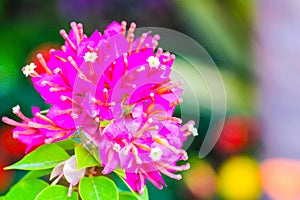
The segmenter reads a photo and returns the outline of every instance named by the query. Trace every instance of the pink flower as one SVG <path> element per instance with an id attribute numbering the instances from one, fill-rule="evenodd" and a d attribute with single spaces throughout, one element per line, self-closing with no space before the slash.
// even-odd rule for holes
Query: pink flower
<path id="1" fill-rule="evenodd" d="M 6 117 L 2 119 L 5 123 L 17 126 L 13 135 L 28 146 L 27 152 L 31 147 L 68 138 L 77 130 L 82 131 L 91 142 L 98 147 L 101 160 L 104 167 L 102 173 L 106 175 L 120 166 L 126 171 L 126 181 L 135 190 L 143 194 L 146 178 L 160 189 L 166 185 L 163 180 L 161 174 L 180 180 L 182 176 L 174 172 L 189 169 L 189 164 L 176 167 L 176 161 L 187 160 L 187 154 L 182 148 L 184 142 L 189 135 L 197 135 L 193 120 L 182 126 L 181 119 L 173 117 L 175 107 L 182 102 L 181 95 L 182 91 L 181 86 L 182 82 L 172 83 L 170 76 L 175 56 L 158 48 L 159 35 L 150 36 L 150 32 L 144 33 L 135 39 L 134 31 L 136 27 L 135 23 L 131 23 L 130 27 L 126 34 L 126 22 L 119 23 L 114 22 L 107 26 L 102 36 L 97 30 L 89 37 L 84 34 L 82 25 L 71 22 L 72 29 L 68 35 L 63 29 L 59 32 L 66 41 L 60 50 L 50 50 L 50 60 L 46 62 L 41 54 L 37 54 L 40 64 L 45 68 L 45 73 L 39 74 L 35 71 L 35 65 L 31 64 L 23 68 L 23 73 L 27 76 L 31 76 L 34 87 L 51 107 L 46 116 L 42 115 L 37 108 L 33 108 L 34 117 L 30 119 L 24 116 L 18 107 L 14 107 L 14 113 L 21 118 L 24 122 L 17 122 Z"/>
<path id="2" fill-rule="evenodd" d="M 23 115 L 18 105 L 13 108 L 13 113 L 23 120 L 22 122 L 18 122 L 6 117 L 2 117 L 2 121 L 6 123 L 17 127 L 13 131 L 13 137 L 17 139 L 23 143 L 27 145 L 26 152 L 27 154 L 33 146 L 39 146 L 45 143 L 49 143 L 65 139 L 69 137 L 75 130 L 74 124 L 72 120 L 67 115 L 63 115 L 57 116 L 54 113 L 56 112 L 56 108 L 52 107 L 46 116 L 40 113 L 39 108 L 35 107 L 32 108 L 33 118 L 29 118 Z"/>
<path id="3" fill-rule="evenodd" d="M 173 174 L 174 171 L 180 171 L 188 169 L 190 165 L 176 166 L 176 162 L 180 160 L 187 160 L 187 155 L 185 151 L 181 149 L 187 135 L 191 134 L 190 130 L 184 129 L 175 121 L 181 121 L 176 118 L 171 118 L 170 120 L 150 118 L 147 120 L 141 118 L 129 119 L 123 119 L 112 121 L 101 133 L 102 135 L 101 140 L 93 141 L 98 145 L 101 159 L 104 165 L 103 173 L 107 174 L 119 167 L 123 168 L 128 176 L 125 180 L 142 194 L 145 183 L 145 179 L 147 179 L 160 189 L 165 185 L 160 174 L 164 174 L 170 177 L 178 180 L 182 177 L 179 175 Z M 129 178 L 134 176 L 137 180 Z"/>

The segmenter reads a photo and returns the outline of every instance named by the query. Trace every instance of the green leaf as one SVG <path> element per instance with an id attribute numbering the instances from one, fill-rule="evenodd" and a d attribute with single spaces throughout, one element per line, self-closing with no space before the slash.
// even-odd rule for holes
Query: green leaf
<path id="1" fill-rule="evenodd" d="M 79 145 L 75 148 L 75 154 L 77 162 L 77 170 L 81 170 L 79 169 L 90 167 L 99 165 L 99 164 L 92 154 L 86 149 L 83 146 Z"/>
<path id="2" fill-rule="evenodd" d="M 43 170 L 39 170 L 29 171 L 22 179 L 22 180 L 29 179 L 33 179 L 41 177 L 47 175 L 51 173 L 52 169 L 45 169 Z"/>
<path id="3" fill-rule="evenodd" d="M 97 176 L 99 177 L 86 177 L 82 178 L 79 184 L 79 192 L 82 199 L 83 200 L 92 200 L 90 199 L 97 200 L 118 200 L 118 193 L 117 188 L 114 182 L 110 179 L 106 177 L 102 176 Z"/>
<path id="4" fill-rule="evenodd" d="M 142 195 L 141 195 L 133 190 L 123 178 L 117 174 L 119 177 L 125 184 L 129 189 L 134 196 L 139 200 L 149 200 L 148 191 L 147 187 L 145 186 L 144 190 L 144 194 Z"/>
<path id="5" fill-rule="evenodd" d="M 100 122 L 100 127 L 105 127 L 110 124 L 113 120 L 104 120 Z"/>
<path id="6" fill-rule="evenodd" d="M 46 187 L 48 186 L 48 183 L 39 179 L 28 179 L 30 180 L 25 180 L 21 181 L 11 188 L 5 197 L 5 200 L 30 200 L 35 198 L 38 193 Z"/>
<path id="7" fill-rule="evenodd" d="M 5 196 L 0 196 L 0 200 L 4 200 Z"/>
<path id="8" fill-rule="evenodd" d="M 68 139 L 64 140 L 54 143 L 60 146 L 64 149 L 67 150 L 71 150 L 75 148 L 75 147 L 78 143 L 76 140 L 72 139 Z"/>
<path id="9" fill-rule="evenodd" d="M 146 186 L 145 186 L 144 190 L 144 194 L 142 195 L 136 193 L 138 196 L 139 200 L 149 200 L 148 190 Z"/>
<path id="10" fill-rule="evenodd" d="M 102 165 L 99 153 L 99 149 L 97 148 L 96 147 L 93 151 L 93 155 L 95 159 L 96 159 L 100 166 L 102 166 Z"/>
<path id="11" fill-rule="evenodd" d="M 130 188 L 133 195 L 139 200 L 149 200 L 148 191 L 147 187 L 145 185 L 144 190 L 144 191 L 143 195 L 141 195 L 134 191 Z M 128 187 L 130 187 L 129 184 Z"/>
<path id="12" fill-rule="evenodd" d="M 12 165 L 5 168 L 4 167 L 5 170 L 10 169 L 33 170 L 39 170 L 51 168 L 55 167 L 58 164 L 63 161 L 64 161 L 70 157 L 63 148 L 55 144 L 45 144 L 32 152 L 26 155 L 23 159 Z"/>
<path id="13" fill-rule="evenodd" d="M 45 188 L 36 196 L 34 200 L 55 200 L 53 199 L 62 200 L 78 200 L 78 196 L 77 192 L 72 191 L 72 196 L 70 197 L 68 197 L 68 188 L 60 185 L 56 185 L 54 186 L 49 186 Z"/>
<path id="14" fill-rule="evenodd" d="M 123 178 L 126 178 L 125 170 L 121 168 L 118 168 L 113 171 L 114 172 L 119 176 Z"/>
<path id="15" fill-rule="evenodd" d="M 132 193 L 128 192 L 119 192 L 119 200 L 138 200 Z"/>

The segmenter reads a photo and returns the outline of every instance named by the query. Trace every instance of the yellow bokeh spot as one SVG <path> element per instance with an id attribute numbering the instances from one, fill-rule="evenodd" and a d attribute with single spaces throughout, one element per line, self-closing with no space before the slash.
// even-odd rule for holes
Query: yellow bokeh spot
<path id="1" fill-rule="evenodd" d="M 233 200 L 253 200 L 260 199 L 261 191 L 261 180 L 258 163 L 254 159 L 244 156 L 236 156 L 238 157 L 233 157 L 226 161 L 224 163 L 221 167 L 219 172 L 218 183 L 218 190 L 220 194 L 224 199 Z"/>

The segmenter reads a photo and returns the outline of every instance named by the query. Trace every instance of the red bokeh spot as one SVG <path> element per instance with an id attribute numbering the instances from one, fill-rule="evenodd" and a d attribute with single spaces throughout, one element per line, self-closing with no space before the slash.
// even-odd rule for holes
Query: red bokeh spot
<path id="1" fill-rule="evenodd" d="M 12 160 L 15 160 L 21 158 L 25 153 L 26 145 L 13 138 L 12 129 L 13 131 L 14 127 L 8 126 L 2 126 L 0 129 L 0 143 L 1 153 L 3 154 L 7 154 L 8 157 L 11 157 Z"/>
<path id="2" fill-rule="evenodd" d="M 216 149 L 221 153 L 227 154 L 231 154 L 240 152 L 250 145 L 255 137 L 253 129 L 254 123 L 251 123 L 249 119 L 239 116 L 235 116 L 231 117 L 228 117 L 225 122 L 222 132 L 218 141 L 216 145 Z"/>
<path id="3" fill-rule="evenodd" d="M 37 68 L 36 67 L 35 71 L 40 74 L 41 73 L 45 73 L 45 71 L 44 69 L 37 58 L 37 54 L 41 53 L 43 56 L 46 62 L 49 61 L 50 57 L 50 55 L 49 51 L 52 49 L 59 49 L 59 45 L 50 43 L 46 43 L 41 45 L 40 45 L 36 48 L 30 53 L 28 58 L 27 61 L 28 64 L 33 62 L 34 63 L 36 64 Z"/>
<path id="4" fill-rule="evenodd" d="M 2 163 L 0 159 L 0 193 L 1 193 L 5 192 L 12 183 L 14 178 L 14 171 L 8 171 L 3 169 L 5 166 L 6 165 Z"/>

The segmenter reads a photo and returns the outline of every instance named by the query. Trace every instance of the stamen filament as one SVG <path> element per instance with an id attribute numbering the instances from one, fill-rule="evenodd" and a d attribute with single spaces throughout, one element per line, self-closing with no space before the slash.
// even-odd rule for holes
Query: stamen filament
<path id="1" fill-rule="evenodd" d="M 83 38 L 83 25 L 80 23 L 77 24 L 80 40 L 84 39 Z"/>
<path id="2" fill-rule="evenodd" d="M 157 35 L 154 35 L 152 40 L 153 50 L 157 48 L 156 47 L 158 46 L 158 41 L 160 40 L 160 36 L 156 34 Z"/>
<path id="3" fill-rule="evenodd" d="M 142 173 L 138 173 L 141 183 L 142 186 L 146 185 L 145 184 L 145 178 Z M 138 191 L 140 195 L 141 193 L 141 196 L 144 192 L 144 187 L 140 187 L 142 188 Z"/>
<path id="4" fill-rule="evenodd" d="M 128 59 L 127 58 L 128 54 L 126 53 L 124 53 L 123 56 L 125 67 L 125 75 L 128 71 Z"/>
<path id="5" fill-rule="evenodd" d="M 54 186 L 55 185 L 60 181 L 64 174 L 62 172 L 51 184 L 51 186 Z"/>
<path id="6" fill-rule="evenodd" d="M 110 164 L 113 158 L 113 154 L 114 154 L 113 150 L 109 150 L 108 155 L 108 162 L 106 163 L 104 168 L 102 172 L 104 174 L 108 174 L 110 170 L 109 167 L 110 169 Z"/>
<path id="7" fill-rule="evenodd" d="M 60 60 L 64 62 L 66 62 L 68 61 L 64 58 L 54 53 L 56 52 L 54 51 L 50 53 L 54 54 L 52 55 L 55 57 Z M 54 71 L 54 73 L 55 73 L 55 72 Z"/>
<path id="8" fill-rule="evenodd" d="M 61 31 L 60 29 L 60 34 L 69 44 L 74 51 L 78 50 L 77 49 L 75 45 L 71 40 L 64 29 L 62 29 Z"/>
<path id="9" fill-rule="evenodd" d="M 150 176 L 149 176 L 147 172 L 145 172 L 141 167 L 140 170 L 147 179 L 155 186 L 160 189 L 161 189 L 164 187 L 161 185 L 155 180 Z"/>
<path id="10" fill-rule="evenodd" d="M 52 137 L 45 140 L 45 143 L 48 144 L 59 138 L 61 138 L 67 134 L 69 132 L 67 131 L 63 131 L 59 133 Z"/>
<path id="11" fill-rule="evenodd" d="M 89 68 L 91 77 L 94 77 L 95 73 L 94 70 L 93 65 L 90 61 L 89 63 Z"/>
<path id="12" fill-rule="evenodd" d="M 172 107 L 180 104 L 184 101 L 182 100 L 184 99 L 180 98 L 171 103 L 170 104 L 169 106 Z"/>
<path id="13" fill-rule="evenodd" d="M 142 52 L 147 51 L 145 50 L 149 48 L 149 44 L 148 43 L 146 44 L 145 45 L 142 49 Z"/>
<path id="14" fill-rule="evenodd" d="M 170 145 L 166 139 L 162 139 L 158 137 L 153 137 L 153 140 L 159 144 L 160 144 L 168 148 L 176 154 L 178 154 L 181 152 L 173 146 Z"/>
<path id="15" fill-rule="evenodd" d="M 172 60 L 175 60 L 175 56 L 176 55 L 172 54 L 171 55 L 164 59 L 163 58 L 163 62 L 164 64 Z"/>
<path id="16" fill-rule="evenodd" d="M 71 64 L 77 71 L 82 78 L 89 81 L 87 77 L 81 70 L 78 66 L 77 64 L 71 56 L 70 57 L 69 55 L 68 60 Z"/>
<path id="17" fill-rule="evenodd" d="M 80 37 L 78 28 L 76 23 L 75 22 L 71 22 L 70 26 L 71 26 L 74 33 L 76 40 L 78 46 L 80 42 Z"/>
<path id="18" fill-rule="evenodd" d="M 178 180 L 182 179 L 182 176 L 179 174 L 174 174 L 170 172 L 164 168 L 159 168 L 159 171 L 167 176 L 169 176 L 171 178 Z"/>
<path id="19" fill-rule="evenodd" d="M 40 52 L 39 54 L 36 55 L 38 56 L 36 56 L 42 66 L 48 75 L 52 75 L 53 74 L 51 70 L 49 69 L 43 56 Z"/>
<path id="20" fill-rule="evenodd" d="M 27 129 L 23 131 L 14 131 L 13 134 L 13 138 L 17 139 L 19 135 L 28 135 L 35 134 L 37 131 L 34 129 Z"/>
<path id="21" fill-rule="evenodd" d="M 163 51 L 163 49 L 162 48 L 158 48 L 156 53 L 156 57 L 158 57 L 158 58 L 162 55 Z"/>
<path id="22" fill-rule="evenodd" d="M 129 37 L 129 42 L 128 40 L 129 44 L 128 51 L 128 55 L 131 55 L 132 48 L 132 44 L 134 39 L 134 34 L 132 33 Z"/>
<path id="23" fill-rule="evenodd" d="M 26 122 L 32 121 L 28 118 L 21 112 L 20 107 L 19 105 L 15 106 L 13 109 L 13 113 L 19 117 L 21 119 Z"/>
<path id="24" fill-rule="evenodd" d="M 69 91 L 69 89 L 64 87 L 50 87 L 49 90 L 51 92 L 64 92 Z"/>
<path id="25" fill-rule="evenodd" d="M 126 21 L 122 21 L 121 24 L 121 32 L 122 36 L 125 36 L 127 23 Z"/>
<path id="26" fill-rule="evenodd" d="M 11 119 L 7 117 L 2 117 L 2 121 L 7 124 L 18 127 L 18 126 L 26 129 L 27 129 L 31 128 L 26 124 L 21 123 Z"/>
<path id="27" fill-rule="evenodd" d="M 174 92 L 174 89 L 173 88 L 177 87 L 182 85 L 184 83 L 181 81 L 179 81 L 170 85 L 164 85 L 156 90 L 156 93 L 162 95 L 162 94 Z"/>
<path id="28" fill-rule="evenodd" d="M 126 39 L 129 43 L 129 41 L 130 35 L 133 34 L 134 31 L 136 27 L 136 24 L 133 22 L 132 22 L 128 31 L 128 33 Z"/>
<path id="29" fill-rule="evenodd" d="M 158 167 L 162 167 L 168 169 L 168 170 L 177 171 L 182 171 L 190 169 L 190 164 L 188 163 L 184 165 L 178 166 L 171 165 L 167 163 L 159 162 L 157 162 Z"/>
<path id="30" fill-rule="evenodd" d="M 28 126 L 32 128 L 39 128 L 37 129 L 42 128 L 44 128 L 50 130 L 62 130 L 62 128 L 50 125 L 38 124 L 40 123 L 32 122 L 32 121 L 28 123 Z"/>
<path id="31" fill-rule="evenodd" d="M 151 148 L 145 144 L 141 144 L 133 142 L 133 144 L 144 150 L 149 151 L 151 151 Z"/>
<path id="32" fill-rule="evenodd" d="M 135 53 L 138 53 L 140 49 L 140 48 L 147 36 L 147 33 L 143 33 L 140 40 L 138 45 L 135 51 Z"/>
<path id="33" fill-rule="evenodd" d="M 67 46 L 63 45 L 62 44 L 61 49 L 63 52 L 66 52 L 66 47 Z"/>
<path id="34" fill-rule="evenodd" d="M 136 147 L 134 146 L 132 146 L 132 151 L 135 157 L 137 165 L 138 164 L 142 164 L 142 160 L 141 159 L 138 155 L 138 151 Z"/>
<path id="35" fill-rule="evenodd" d="M 56 124 L 49 118 L 45 116 L 40 113 L 36 113 L 35 116 L 45 121 L 50 123 L 54 126 L 56 126 Z"/>

